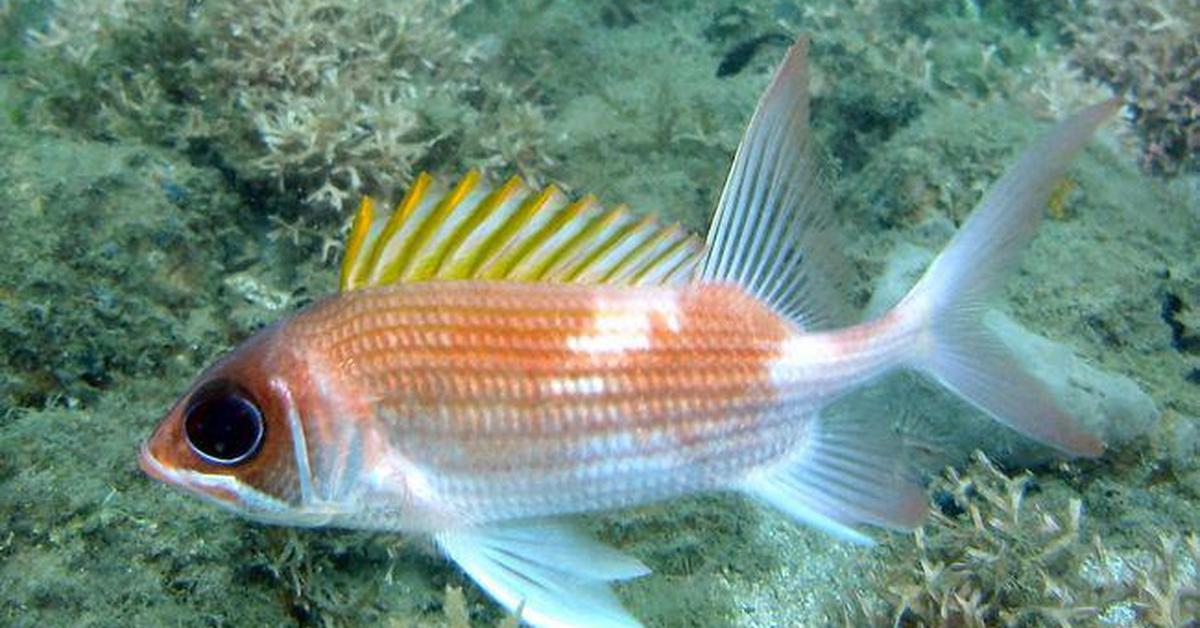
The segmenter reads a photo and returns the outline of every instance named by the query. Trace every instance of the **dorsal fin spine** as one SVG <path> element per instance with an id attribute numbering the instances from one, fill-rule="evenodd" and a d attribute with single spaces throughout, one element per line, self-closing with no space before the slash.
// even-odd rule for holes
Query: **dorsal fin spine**
<path id="1" fill-rule="evenodd" d="M 363 272 L 366 267 L 363 263 L 362 250 L 374 219 L 374 199 L 369 196 L 364 196 L 360 202 L 346 246 L 344 260 L 340 273 L 339 288 L 343 292 L 361 285 Z"/>
<path id="2" fill-rule="evenodd" d="M 363 198 L 351 228 L 338 282 L 343 291 L 401 283 L 466 280 L 597 284 L 680 283 L 692 279 L 704 247 L 677 225 L 661 226 L 652 216 L 636 217 L 623 205 L 607 210 L 590 194 L 572 202 L 552 184 L 538 191 L 529 189 L 519 177 L 513 177 L 496 189 L 486 185 L 480 172 L 472 169 L 447 192 L 433 197 L 429 191 L 436 186 L 431 176 L 422 172 L 389 216 L 378 216 L 372 198 Z"/>
<path id="3" fill-rule="evenodd" d="M 624 275 L 635 276 L 641 271 L 643 264 L 650 256 L 650 252 L 677 232 L 673 226 L 658 231 L 646 238 L 605 276 L 604 281 L 613 281 Z"/>
<path id="4" fill-rule="evenodd" d="M 495 267 L 507 249 L 510 241 L 547 203 L 558 192 L 553 185 L 549 185 L 538 193 L 527 195 L 521 206 L 506 222 L 504 226 L 497 230 L 485 243 L 480 249 L 492 252 L 486 256 L 480 256 L 471 270 L 471 275 L 481 275 L 488 278 L 494 278 L 503 276 L 503 271 L 497 271 Z"/>
<path id="5" fill-rule="evenodd" d="M 434 274 L 441 273 L 447 261 L 452 259 L 462 245 L 478 227 L 494 214 L 496 210 L 509 200 L 523 184 L 521 177 L 513 175 L 500 187 L 491 192 L 469 218 L 459 225 L 449 239 L 448 245 L 441 253 L 435 264 Z M 459 263 L 464 269 L 463 274 L 467 276 L 474 267 L 474 262 L 479 257 L 478 250 L 468 252 L 468 257 Z"/>
<path id="6" fill-rule="evenodd" d="M 649 272 L 660 267 L 664 260 L 668 259 L 674 255 L 678 255 L 681 251 L 688 243 L 686 239 L 680 239 L 644 264 L 632 278 L 632 284 L 639 284 L 648 279 Z M 671 229 L 665 230 L 668 234 L 676 234 L 681 228 L 677 225 L 672 225 Z M 682 256 L 686 259 L 687 256 Z"/>
<path id="7" fill-rule="evenodd" d="M 446 194 L 428 214 L 407 241 L 404 249 L 384 275 L 385 280 L 401 279 L 408 280 L 422 279 L 420 263 L 423 250 L 432 236 L 477 184 L 480 177 L 479 171 L 471 168 L 450 193 Z"/>
<path id="8" fill-rule="evenodd" d="M 569 272 L 574 268 L 582 268 L 583 261 L 594 257 L 596 253 L 601 253 L 605 248 L 605 243 L 597 243 L 596 239 L 616 220 L 623 216 L 627 208 L 622 205 L 597 216 L 584 228 L 570 239 L 545 261 L 543 270 L 536 275 L 537 280 L 553 277 L 558 278 Z M 581 258 L 580 250 L 584 251 Z"/>
<path id="9" fill-rule="evenodd" d="M 379 284 L 379 263 L 383 252 L 389 242 L 419 204 L 432 182 L 432 178 L 422 171 L 389 218 L 380 235 L 376 238 L 366 267 L 372 270 L 371 282 Z"/>
<path id="10" fill-rule="evenodd" d="M 603 256 L 607 255 L 627 240 L 634 231 L 648 224 L 651 218 L 647 218 L 636 222 L 632 221 L 616 230 L 606 241 L 595 246 L 594 251 L 584 258 L 563 277 L 566 282 L 575 282 L 584 271 L 588 269 Z M 620 206 L 608 214 L 611 218 L 610 223 L 622 217 L 625 207 Z M 606 277 L 611 273 L 606 273 Z"/>
<path id="11" fill-rule="evenodd" d="M 681 255 L 676 265 L 663 275 L 664 279 L 664 283 L 673 283 L 676 281 L 686 281 L 691 279 L 703 253 L 703 249 L 699 248 L 686 255 Z"/>
<path id="12" fill-rule="evenodd" d="M 496 276 L 507 276 L 569 222 L 575 219 L 594 201 L 594 197 L 587 195 L 570 204 L 556 214 L 514 252 L 505 258 L 499 260 L 493 270 Z M 552 190 L 552 185 L 547 187 Z"/>

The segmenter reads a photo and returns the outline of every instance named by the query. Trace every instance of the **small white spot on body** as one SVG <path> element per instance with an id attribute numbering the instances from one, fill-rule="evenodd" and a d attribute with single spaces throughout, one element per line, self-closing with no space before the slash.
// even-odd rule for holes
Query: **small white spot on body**
<path id="1" fill-rule="evenodd" d="M 633 350 L 644 350 L 650 348 L 649 319 L 645 313 L 629 313 L 624 312 L 616 314 L 600 313 L 596 316 L 593 330 L 567 339 L 567 348 L 575 352 L 586 353 L 615 353 Z"/>

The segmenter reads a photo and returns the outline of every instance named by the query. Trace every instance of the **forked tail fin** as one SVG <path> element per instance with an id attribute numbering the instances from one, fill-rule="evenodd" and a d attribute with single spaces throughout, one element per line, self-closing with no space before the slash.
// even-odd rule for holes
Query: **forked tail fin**
<path id="1" fill-rule="evenodd" d="M 927 373 L 965 399 L 1013 429 L 1075 456 L 1097 456 L 1104 450 L 1101 441 L 1085 431 L 1057 405 L 1043 385 L 1022 369 L 1012 355 L 982 322 L 988 298 L 999 287 L 1036 231 L 1047 201 L 1073 156 L 1084 146 L 1098 126 L 1121 106 L 1116 99 L 1087 108 L 1064 120 L 1025 152 L 993 187 L 910 293 L 897 306 L 894 314 L 919 330 L 915 347 L 908 364 Z"/>

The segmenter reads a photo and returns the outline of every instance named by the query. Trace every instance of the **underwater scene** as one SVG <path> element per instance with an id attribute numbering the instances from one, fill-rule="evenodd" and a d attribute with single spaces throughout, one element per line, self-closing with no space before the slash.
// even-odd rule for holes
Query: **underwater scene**
<path id="1" fill-rule="evenodd" d="M 553 0 L 0 0 L 0 626 L 1200 626 L 1200 1 Z"/>

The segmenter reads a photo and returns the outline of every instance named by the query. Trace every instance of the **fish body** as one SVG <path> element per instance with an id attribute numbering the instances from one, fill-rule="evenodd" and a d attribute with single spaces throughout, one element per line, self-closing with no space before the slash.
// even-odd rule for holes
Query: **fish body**
<path id="1" fill-rule="evenodd" d="M 348 438 L 365 444 L 354 479 L 333 468 L 315 475 L 349 480 L 326 493 L 332 501 L 358 500 L 364 506 L 388 501 L 387 493 L 403 486 L 400 502 L 410 511 L 394 521 L 433 532 L 455 522 L 487 523 L 635 505 L 722 486 L 748 469 L 782 454 L 780 438 L 795 439 L 798 423 L 789 420 L 770 379 L 770 368 L 788 324 L 734 287 L 716 286 L 615 288 L 599 286 L 447 282 L 422 284 L 420 288 L 361 291 L 351 298 L 329 302 L 291 321 L 285 331 L 303 347 L 299 358 L 338 411 L 312 421 L 343 422 L 345 407 L 358 406 L 356 435 L 313 429 L 335 437 L 310 449 L 343 450 Z M 381 468 L 396 471 L 380 483 L 365 479 Z"/>
<path id="2" fill-rule="evenodd" d="M 834 271 L 825 210 L 808 152 L 805 44 L 794 45 L 762 99 L 734 162 L 705 245 L 622 211 L 598 211 L 589 199 L 555 204 L 552 192 L 534 193 L 513 182 L 487 190 L 473 172 L 441 198 L 427 193 L 428 180 L 421 177 L 389 218 L 378 220 L 366 199 L 347 246 L 340 292 L 260 332 L 202 374 L 143 445 L 140 464 L 150 475 L 249 517 L 277 524 L 389 530 L 426 535 L 495 599 L 533 625 L 635 625 L 610 592 L 607 583 L 649 573 L 639 561 L 577 534 L 562 522 L 565 515 L 644 504 L 706 491 L 740 491 L 842 538 L 869 543 L 861 523 L 905 529 L 919 525 L 927 508 L 920 487 L 908 479 L 887 431 L 864 421 L 829 421 L 819 413 L 830 401 L 899 366 L 926 373 L 998 419 L 1071 455 L 1099 455 L 1103 445 L 1077 426 L 981 325 L 982 305 L 1034 233 L 1042 207 L 1069 160 L 1116 104 L 1097 105 L 1062 123 L 1009 170 L 906 298 L 880 319 L 837 327 L 827 279 Z"/>
<path id="3" fill-rule="evenodd" d="M 353 292 L 321 303 L 268 332 L 257 375 L 288 391 L 279 401 L 298 416 L 307 446 L 308 477 L 291 479 L 293 499 L 300 496 L 301 485 L 330 510 L 330 524 L 429 532 L 455 522 L 485 523 L 636 505 L 700 491 L 726 488 L 753 470 L 779 461 L 804 438 L 806 423 L 795 415 L 810 415 L 854 381 L 841 373 L 871 373 L 862 363 L 877 359 L 878 334 L 799 335 L 794 326 L 733 284 L 697 284 L 676 288 L 460 282 L 440 282 Z M 299 472 L 290 460 L 272 475 L 276 481 Z M 809 347 L 797 351 L 798 337 Z"/>

